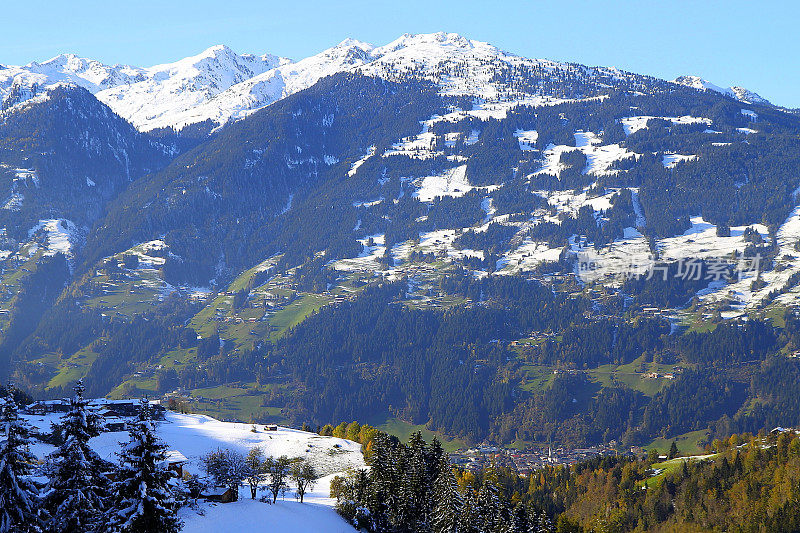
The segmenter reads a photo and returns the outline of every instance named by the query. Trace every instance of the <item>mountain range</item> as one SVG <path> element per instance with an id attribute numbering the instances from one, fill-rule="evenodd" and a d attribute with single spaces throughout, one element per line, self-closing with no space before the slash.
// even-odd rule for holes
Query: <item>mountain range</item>
<path id="1" fill-rule="evenodd" d="M 92 395 L 119 397 L 147 394 L 183 396 L 194 408 L 226 419 L 323 424 L 354 420 L 392 427 L 419 426 L 468 441 L 644 444 L 659 436 L 727 434 L 800 423 L 800 405 L 789 393 L 800 381 L 792 354 L 800 352 L 800 204 L 798 194 L 800 117 L 736 86 L 726 90 L 692 75 L 670 81 L 611 68 L 524 58 L 454 33 L 403 36 L 379 48 L 353 39 L 298 62 L 271 55 L 239 55 L 223 45 L 170 64 L 148 67 L 113 66 L 65 54 L 41 63 L 0 69 L 0 371 L 38 396 L 59 396 L 81 377 Z"/>
<path id="2" fill-rule="evenodd" d="M 181 129 L 188 125 L 209 121 L 218 126 L 243 117 L 276 101 L 313 85 L 323 77 L 342 72 L 357 72 L 391 78 L 408 71 L 422 69 L 426 76 L 442 84 L 443 92 L 483 98 L 498 97 L 498 88 L 489 77 L 498 67 L 566 69 L 578 67 L 552 61 L 530 60 L 509 54 L 486 43 L 469 40 L 457 34 L 438 33 L 426 35 L 405 35 L 379 48 L 350 38 L 316 55 L 297 61 L 268 54 L 262 55 L 238 54 L 225 45 L 216 45 L 195 56 L 148 68 L 126 65 L 106 65 L 95 60 L 64 54 L 40 63 L 35 62 L 22 66 L 0 66 L 0 98 L 5 108 L 21 103 L 60 83 L 75 84 L 86 89 L 142 132 L 162 128 Z M 741 87 L 721 88 L 696 76 L 681 76 L 674 82 L 702 90 L 713 90 L 748 103 L 769 103 L 757 94 Z M 471 80 L 463 80 L 467 73 L 446 80 L 437 69 L 441 61 L 468 68 Z"/>

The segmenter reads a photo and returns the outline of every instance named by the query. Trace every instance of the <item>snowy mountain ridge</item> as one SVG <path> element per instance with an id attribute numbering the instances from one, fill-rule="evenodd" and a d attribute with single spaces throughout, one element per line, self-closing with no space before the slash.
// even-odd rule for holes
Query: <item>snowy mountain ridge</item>
<path id="1" fill-rule="evenodd" d="M 697 76 L 691 75 L 685 75 L 677 78 L 672 82 L 682 85 L 694 88 L 703 91 L 714 91 L 749 104 L 762 104 L 771 105 L 769 101 L 765 99 L 756 93 L 745 88 L 737 86 L 733 86 L 726 88 L 721 87 Z"/>
<path id="2" fill-rule="evenodd" d="M 170 63 L 144 68 L 127 65 L 105 65 L 95 60 L 64 54 L 40 63 L 0 67 L 0 98 L 5 109 L 35 96 L 51 85 L 61 82 L 73 83 L 87 89 L 141 131 L 170 127 L 178 129 L 209 120 L 219 125 L 239 119 L 280 99 L 312 86 L 321 78 L 341 72 L 353 71 L 389 79 L 411 76 L 421 77 L 439 85 L 443 94 L 470 96 L 483 102 L 519 100 L 532 96 L 558 96 L 539 83 L 519 83 L 520 74 L 567 75 L 585 79 L 602 78 L 606 83 L 627 82 L 640 77 L 611 68 L 591 68 L 576 64 L 526 58 L 505 52 L 488 43 L 468 39 L 458 34 L 441 32 L 429 34 L 405 34 L 385 45 L 377 47 L 354 39 L 346 39 L 334 47 L 298 61 L 272 55 L 238 54 L 225 45 L 212 46 L 199 54 Z M 696 77 L 682 77 L 674 82 L 705 90 L 710 89 L 749 103 L 767 103 L 763 98 L 743 88 L 722 89 Z"/>

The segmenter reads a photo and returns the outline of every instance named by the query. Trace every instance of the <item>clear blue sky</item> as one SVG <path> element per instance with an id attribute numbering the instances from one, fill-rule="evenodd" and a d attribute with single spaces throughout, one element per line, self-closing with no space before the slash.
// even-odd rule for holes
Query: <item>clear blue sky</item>
<path id="1" fill-rule="evenodd" d="M 32 4 L 22 1 L 4 3 L 0 20 L 4 21 L 0 38 L 0 64 L 23 64 L 69 51 L 106 62 L 148 66 L 192 55 L 214 44 L 225 43 L 238 52 L 271 53 L 297 59 L 314 54 L 348 37 L 383 45 L 403 33 L 456 32 L 523 56 L 609 66 L 670 79 L 682 74 L 697 74 L 721 86 L 739 85 L 752 89 L 777 104 L 800 108 L 800 40 L 798 34 L 800 3 L 793 1 L 696 0 L 692 1 L 512 0 L 454 1 L 432 0 L 361 1 L 345 0 L 323 2 L 235 0 L 138 0 L 129 2 L 74 0 L 69 2 L 47 1 Z"/>

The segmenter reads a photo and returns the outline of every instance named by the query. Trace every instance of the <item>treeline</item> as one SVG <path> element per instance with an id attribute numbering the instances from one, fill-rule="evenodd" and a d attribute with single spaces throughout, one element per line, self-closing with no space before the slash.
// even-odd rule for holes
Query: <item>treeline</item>
<path id="1" fill-rule="evenodd" d="M 513 501 L 501 492 L 496 476 L 491 471 L 477 479 L 473 477 L 461 486 L 447 456 L 436 439 L 428 446 L 419 433 L 413 434 L 406 445 L 396 439 L 379 432 L 374 441 L 368 470 L 361 470 L 345 477 L 336 477 L 331 483 L 331 496 L 337 498 L 337 511 L 357 528 L 372 533 L 519 533 L 554 531 L 546 514 Z"/>

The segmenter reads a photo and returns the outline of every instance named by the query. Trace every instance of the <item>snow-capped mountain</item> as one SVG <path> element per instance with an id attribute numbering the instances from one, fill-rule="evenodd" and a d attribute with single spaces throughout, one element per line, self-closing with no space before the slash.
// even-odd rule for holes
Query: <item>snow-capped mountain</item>
<path id="1" fill-rule="evenodd" d="M 278 100 L 314 85 L 320 78 L 341 72 L 358 71 L 363 74 L 396 80 L 409 75 L 429 80 L 439 85 L 443 94 L 473 97 L 484 103 L 557 97 L 563 88 L 556 80 L 565 75 L 573 79 L 609 85 L 631 84 L 648 78 L 608 68 L 591 68 L 575 64 L 525 58 L 505 52 L 490 44 L 469 39 L 457 34 L 440 32 L 431 34 L 407 34 L 379 48 L 350 38 L 331 48 L 296 62 L 272 55 L 237 54 L 225 45 L 214 46 L 197 55 L 171 63 L 145 68 L 122 65 L 111 66 L 72 55 L 61 55 L 44 62 L 0 68 L 0 95 L 4 109 L 33 97 L 49 85 L 66 82 L 82 86 L 141 131 L 167 127 L 179 129 L 187 125 L 210 121 L 220 125 L 241 118 Z M 683 76 L 674 82 L 704 90 L 713 90 L 748 103 L 767 103 L 759 95 L 738 87 L 723 89 L 697 77 Z"/>
<path id="2" fill-rule="evenodd" d="M 141 130 L 145 131 L 165 127 L 179 127 L 214 117 L 197 115 L 193 110 L 215 99 L 221 93 L 233 86 L 289 61 L 272 55 L 255 56 L 247 54 L 239 55 L 226 46 L 216 45 L 199 54 L 172 63 L 155 66 L 144 70 L 141 80 L 135 83 L 123 84 L 97 93 L 98 98 Z"/>
<path id="3" fill-rule="evenodd" d="M 142 131 L 188 123 L 176 118 L 186 111 L 202 104 L 234 85 L 289 61 L 272 55 L 255 56 L 247 54 L 239 55 L 226 46 L 218 44 L 199 54 L 171 63 L 142 68 L 125 65 L 105 65 L 97 61 L 70 55 L 61 55 L 41 63 L 34 62 L 24 66 L 8 66 L 0 69 L 0 99 L 6 109 L 42 93 L 46 88 L 62 83 L 72 83 L 86 89 Z"/>
<path id="4" fill-rule="evenodd" d="M 697 76 L 691 75 L 677 77 L 673 82 L 678 84 L 704 91 L 714 91 L 749 104 L 763 104 L 770 105 L 770 102 L 754 92 L 742 87 L 736 86 L 725 88 L 719 86 Z"/>

